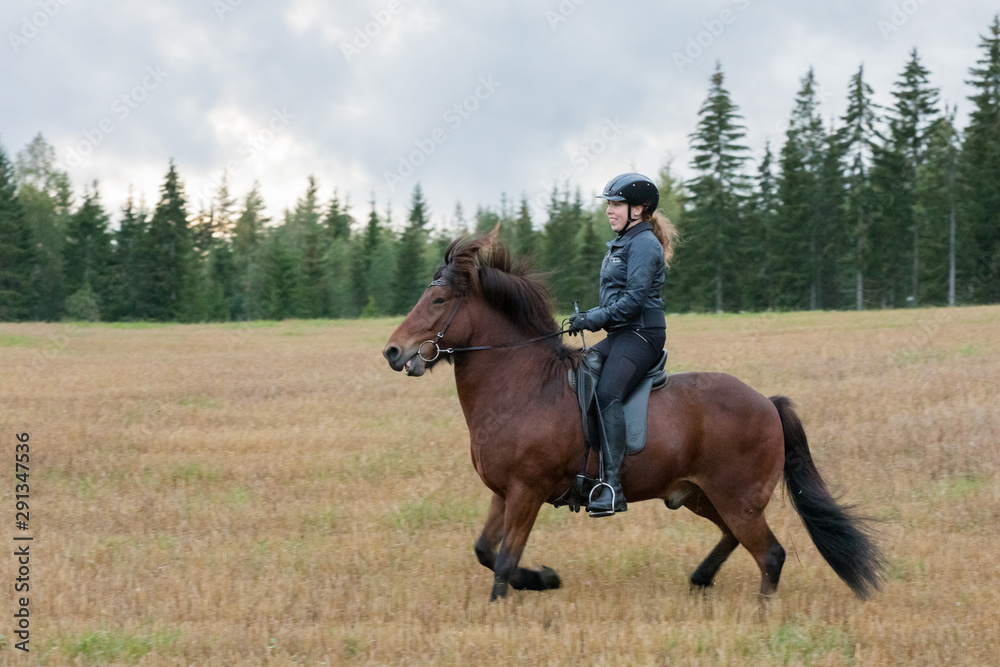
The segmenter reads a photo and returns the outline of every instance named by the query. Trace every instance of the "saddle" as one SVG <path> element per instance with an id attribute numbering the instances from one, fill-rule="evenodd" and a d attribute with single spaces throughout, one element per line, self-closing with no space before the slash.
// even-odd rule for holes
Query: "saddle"
<path id="1" fill-rule="evenodd" d="M 569 384 L 576 392 L 581 412 L 583 429 L 587 445 L 595 450 L 600 448 L 599 427 L 599 410 L 596 399 L 596 389 L 604 361 L 603 357 L 594 348 L 588 348 L 578 368 L 569 370 Z M 650 393 L 665 386 L 668 377 L 665 371 L 665 365 L 668 354 L 664 349 L 659 359 L 624 402 L 624 411 L 626 422 L 626 455 L 638 453 L 644 448 L 647 437 L 647 410 Z"/>

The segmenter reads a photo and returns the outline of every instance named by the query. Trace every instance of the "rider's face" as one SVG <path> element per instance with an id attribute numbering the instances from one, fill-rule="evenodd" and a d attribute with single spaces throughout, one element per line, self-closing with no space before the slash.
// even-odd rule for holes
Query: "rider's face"
<path id="1" fill-rule="evenodd" d="M 611 227 L 615 232 L 620 232 L 627 228 L 628 210 L 628 206 L 626 202 L 616 201 L 608 201 L 607 214 Z M 632 222 L 635 223 L 641 215 L 642 210 L 642 206 L 632 206 Z"/>

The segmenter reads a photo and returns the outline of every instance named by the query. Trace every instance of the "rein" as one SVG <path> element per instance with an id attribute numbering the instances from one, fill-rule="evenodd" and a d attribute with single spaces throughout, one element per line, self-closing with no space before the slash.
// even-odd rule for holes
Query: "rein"
<path id="1" fill-rule="evenodd" d="M 442 353 L 449 354 L 460 352 L 465 352 L 512 348 L 530 344 L 567 333 L 569 329 L 564 329 L 530 339 L 504 344 L 467 347 L 452 347 L 442 348 L 438 344 L 445 334 L 464 302 L 465 296 L 463 295 L 449 316 L 441 330 L 437 333 L 435 339 L 428 339 L 419 345 L 417 354 L 426 364 L 435 361 Z M 428 344 L 434 345 L 435 351 L 434 355 L 428 359 L 422 353 L 422 347 Z M 447 286 L 448 282 L 438 279 L 431 282 L 428 287 L 437 286 Z"/>

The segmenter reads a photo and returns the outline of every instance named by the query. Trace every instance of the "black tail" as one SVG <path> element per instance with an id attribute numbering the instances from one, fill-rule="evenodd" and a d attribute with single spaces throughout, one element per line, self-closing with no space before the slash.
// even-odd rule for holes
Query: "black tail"
<path id="1" fill-rule="evenodd" d="M 775 395 L 770 399 L 778 410 L 783 430 L 785 451 L 784 478 L 791 501 L 819 552 L 841 579 L 862 599 L 867 599 L 880 589 L 884 573 L 884 560 L 880 550 L 873 540 L 874 534 L 870 526 L 871 520 L 855 515 L 853 506 L 841 506 L 829 492 L 811 457 L 805 432 L 789 398 Z"/>

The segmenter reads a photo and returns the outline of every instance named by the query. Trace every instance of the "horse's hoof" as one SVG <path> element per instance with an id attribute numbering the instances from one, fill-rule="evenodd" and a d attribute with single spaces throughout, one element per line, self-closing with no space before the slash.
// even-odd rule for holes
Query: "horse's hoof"
<path id="1" fill-rule="evenodd" d="M 561 588 L 561 580 L 556 571 L 546 566 L 542 566 L 539 571 L 539 578 L 545 590 Z"/>
<path id="2" fill-rule="evenodd" d="M 499 599 L 506 599 L 508 592 L 508 584 L 495 584 L 491 592 L 490 601 L 491 603 Z"/>

